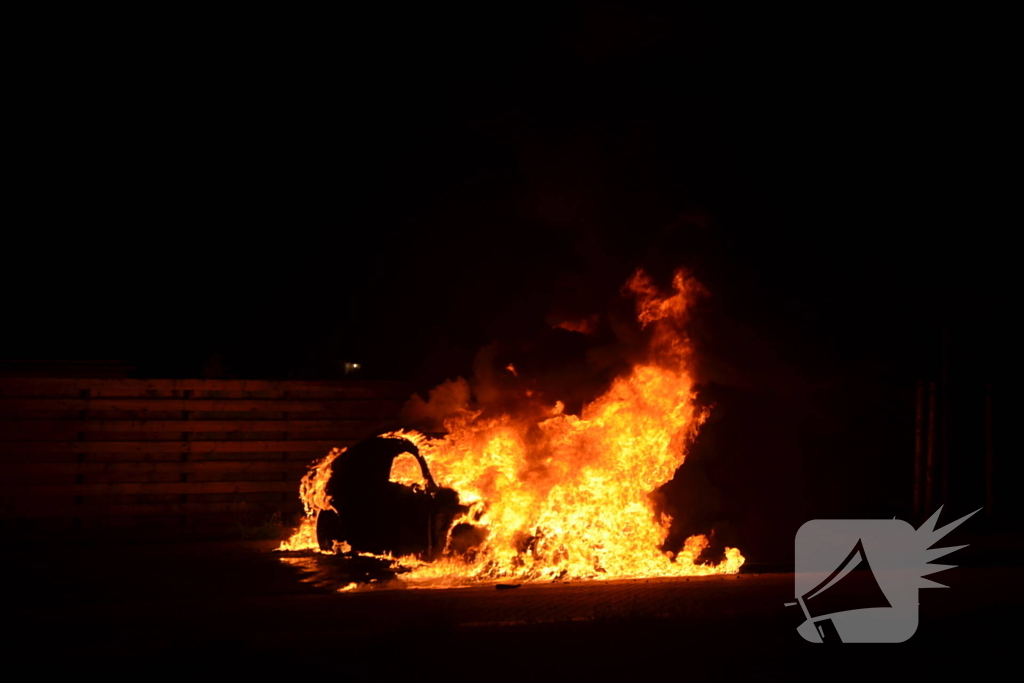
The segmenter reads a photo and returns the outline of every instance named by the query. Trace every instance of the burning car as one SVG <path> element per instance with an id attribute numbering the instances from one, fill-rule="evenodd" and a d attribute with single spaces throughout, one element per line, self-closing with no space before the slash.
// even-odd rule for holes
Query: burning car
<path id="1" fill-rule="evenodd" d="M 645 351 L 589 401 L 570 413 L 558 397 L 536 390 L 533 378 L 494 357 L 481 364 L 486 378 L 503 377 L 499 392 L 491 380 L 477 389 L 464 379 L 449 380 L 432 391 L 428 402 L 411 403 L 436 417 L 429 433 L 402 429 L 375 437 L 345 449 L 337 448 L 311 466 L 298 491 L 307 513 L 300 526 L 277 550 L 389 555 L 404 570 L 403 581 L 450 585 L 490 580 L 519 581 L 736 574 L 745 560 L 737 547 L 726 547 L 717 563 L 701 559 L 710 542 L 706 534 L 698 532 L 664 548 L 672 523 L 671 516 L 655 505 L 651 494 L 673 478 L 709 409 L 697 404 L 690 345 L 685 329 L 691 302 L 703 289 L 681 270 L 674 276 L 670 292 L 662 290 L 640 270 L 626 284 L 623 293 L 636 299 L 638 338 Z"/>
<path id="2" fill-rule="evenodd" d="M 338 544 L 346 544 L 355 552 L 418 557 L 426 561 L 437 559 L 444 550 L 454 520 L 469 509 L 459 504 L 458 492 L 436 485 L 425 460 L 414 443 L 404 438 L 375 436 L 337 453 L 326 465 L 330 472 L 324 490 L 332 505 L 318 513 L 316 520 L 316 540 L 321 550 L 330 551 Z M 398 458 L 412 459 L 419 471 L 418 481 L 398 482 L 393 480 L 392 471 Z"/>

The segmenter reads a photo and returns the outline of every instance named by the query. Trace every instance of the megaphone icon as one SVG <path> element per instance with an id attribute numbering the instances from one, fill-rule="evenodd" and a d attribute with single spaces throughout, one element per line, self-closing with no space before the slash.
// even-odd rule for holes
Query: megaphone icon
<path id="1" fill-rule="evenodd" d="M 891 608 L 892 605 L 881 588 L 871 568 L 864 550 L 862 539 L 859 539 L 844 561 L 824 580 L 797 599 L 807 620 L 813 622 L 824 643 L 838 643 L 842 641 L 831 617 L 839 613 L 853 610 L 873 608 Z"/>
<path id="2" fill-rule="evenodd" d="M 930 562 L 964 546 L 933 548 L 939 540 L 975 513 L 970 514 L 935 530 L 941 508 L 917 529 L 904 521 L 895 519 L 811 520 L 800 526 L 795 539 L 795 602 L 784 603 L 788 606 L 800 605 L 805 619 L 797 629 L 800 636 L 810 642 L 903 643 L 915 634 L 918 623 L 918 589 L 943 586 L 923 577 L 951 567 Z M 865 546 L 871 550 L 870 564 Z M 837 562 L 851 546 L 842 562 Z"/>

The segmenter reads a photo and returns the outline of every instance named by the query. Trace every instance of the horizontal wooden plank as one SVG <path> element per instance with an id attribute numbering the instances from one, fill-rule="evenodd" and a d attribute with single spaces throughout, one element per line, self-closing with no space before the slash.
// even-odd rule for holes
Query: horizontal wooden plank
<path id="1" fill-rule="evenodd" d="M 275 502 L 179 503 L 140 505 L 95 505 L 85 506 L 67 505 L 39 506 L 35 508 L 22 509 L 13 514 L 0 507 L 0 517 L 11 519 L 22 515 L 31 519 L 63 518 L 76 517 L 85 518 L 128 517 L 170 515 L 243 514 L 255 512 L 270 512 L 288 508 L 296 508 L 301 505 L 296 501 L 293 505 Z"/>
<path id="2" fill-rule="evenodd" d="M 141 472 L 82 474 L 78 475 L 54 473 L 49 474 L 44 477 L 34 476 L 4 475 L 6 485 L 12 486 L 16 485 L 33 486 L 42 484 L 53 485 L 141 483 L 167 483 L 187 481 L 191 483 L 208 482 L 240 482 L 287 481 L 295 483 L 295 490 L 299 491 L 299 481 L 306 472 L 305 468 L 289 471 L 253 471 L 220 473 L 214 472 L 173 473 L 167 472 Z"/>
<path id="3" fill-rule="evenodd" d="M 0 477 L 15 476 L 30 476 L 43 477 L 55 475 L 138 474 L 218 474 L 268 472 L 278 473 L 307 471 L 309 464 L 294 460 L 277 459 L 273 460 L 231 461 L 180 461 L 158 462 L 68 462 L 46 463 L 0 463 Z"/>
<path id="4" fill-rule="evenodd" d="M 22 419 L 18 420 L 0 420 L 0 439 L 15 440 L 4 436 L 27 433 L 43 433 L 57 435 L 84 433 L 161 432 L 196 433 L 209 432 L 318 432 L 344 433 L 364 431 L 390 423 L 380 420 L 359 419 L 345 420 L 166 420 L 40 420 Z"/>
<path id="5" fill-rule="evenodd" d="M 291 452 L 328 453 L 332 447 L 352 445 L 353 441 L 341 439 L 289 440 L 215 441 L 207 440 L 185 441 L 178 440 L 158 441 L 77 441 L 73 440 L 55 441 L 0 441 L 0 453 L 21 454 L 108 453 L 113 454 L 184 453 L 195 454 L 228 453 Z"/>
<path id="6" fill-rule="evenodd" d="M 1 398 L 0 403 L 0 413 L 12 412 L 61 411 L 144 411 L 243 412 L 315 412 L 336 413 L 340 416 L 364 417 L 369 416 L 391 416 L 400 410 L 405 399 L 393 398 L 286 400 L 282 399 L 191 399 L 169 398 L 80 398 L 76 399 L 30 398 Z"/>
<path id="7" fill-rule="evenodd" d="M 125 453 L 107 453 L 85 454 L 75 456 L 74 460 L 63 460 L 66 462 L 70 461 L 93 462 L 179 462 L 184 459 L 195 462 L 204 461 L 226 461 L 243 459 L 247 461 L 279 461 L 284 460 L 291 461 L 301 464 L 306 464 L 320 459 L 326 455 L 328 451 L 314 453 L 304 452 L 296 452 L 218 453 L 220 452 L 193 454 L 161 453 L 129 454 Z M 33 462 L 39 460 L 23 459 L 17 462 Z M 49 458 L 59 456 L 47 456 Z"/>
<path id="8" fill-rule="evenodd" d="M 47 510 L 55 508 L 72 508 L 87 516 L 91 514 L 87 510 L 115 506 L 135 506 L 172 505 L 187 503 L 217 504 L 236 503 L 253 503 L 267 506 L 289 514 L 302 512 L 302 505 L 297 494 L 287 493 L 256 493 L 174 495 L 134 495 L 84 496 L 53 496 L 43 497 L 22 496 L 16 497 L 0 496 L 0 517 L 29 519 L 45 515 Z"/>
<path id="9" fill-rule="evenodd" d="M 143 483 L 32 485 L 11 486 L 5 483 L 0 483 L 0 496 L 71 496 L 104 495 L 169 494 L 235 493 L 258 492 L 295 492 L 295 482 L 281 481 L 259 481 L 257 482 L 186 482 L 164 483 Z"/>
<path id="10" fill-rule="evenodd" d="M 28 505 L 74 504 L 87 506 L 92 505 L 125 504 L 167 504 L 184 502 L 181 493 L 151 493 L 137 494 L 115 494 L 72 496 L 2 496 L 0 499 L 23 506 Z M 299 499 L 298 488 L 293 492 L 279 492 L 213 493 L 197 493 L 187 494 L 184 500 L 190 502 L 224 503 L 229 502 L 284 502 L 291 503 Z"/>
<path id="11" fill-rule="evenodd" d="M 0 411 L 0 421 L 37 421 L 44 420 L 65 422 L 86 420 L 95 421 L 179 421 L 185 419 L 197 421 L 290 421 L 294 420 L 313 421 L 336 421 L 347 422 L 359 420 L 378 421 L 395 419 L 401 412 L 396 409 L 383 409 L 372 406 L 361 406 L 350 410 L 289 412 L 281 411 L 93 411 L 40 411 L 16 410 Z"/>
<path id="12" fill-rule="evenodd" d="M 89 392 L 91 396 L 116 397 L 138 397 L 153 393 L 174 392 L 227 392 L 236 394 L 255 393 L 293 393 L 318 394 L 340 398 L 349 397 L 376 397 L 407 398 L 412 390 L 411 383 L 398 381 L 367 381 L 363 380 L 315 381 L 288 380 L 282 381 L 248 380 L 178 379 L 105 379 L 0 377 L 0 396 L 10 397 L 25 396 L 79 396 L 83 392 Z"/>
<path id="13" fill-rule="evenodd" d="M 203 541 L 223 541 L 242 540 L 241 531 L 237 521 L 231 524 L 219 524 L 207 523 L 204 517 L 199 524 L 184 526 L 169 526 L 150 528 L 144 526 L 114 527 L 102 525 L 89 528 L 78 528 L 71 525 L 82 520 L 66 519 L 31 519 L 31 528 L 22 529 L 24 520 L 3 520 L 15 523 L 11 529 L 0 528 L 21 547 L 52 546 L 54 537 L 60 539 L 60 545 L 80 547 L 125 545 L 130 546 L 154 543 L 193 543 Z M 59 522 L 68 532 L 60 532 L 51 525 Z M 109 517 L 95 520 L 101 522 L 114 518 Z"/>
<path id="14" fill-rule="evenodd" d="M 348 430 L 344 431 L 320 432 L 239 432 L 205 433 L 199 435 L 202 439 L 211 441 L 236 439 L 246 441 L 281 440 L 294 438 L 298 441 L 331 441 L 336 443 L 347 440 L 356 440 L 370 436 L 378 430 Z M 134 432 L 110 433 L 86 433 L 80 443 L 88 442 L 147 441 L 154 443 L 174 442 L 179 440 L 181 435 L 173 432 L 146 433 Z M 8 443 L 38 441 L 50 441 L 55 435 L 49 435 L 44 432 L 28 432 L 8 436 L 18 436 L 14 442 L 0 441 L 0 453 L 11 451 L 3 444 Z M 70 441 L 69 435 L 56 435 L 64 444 Z"/>

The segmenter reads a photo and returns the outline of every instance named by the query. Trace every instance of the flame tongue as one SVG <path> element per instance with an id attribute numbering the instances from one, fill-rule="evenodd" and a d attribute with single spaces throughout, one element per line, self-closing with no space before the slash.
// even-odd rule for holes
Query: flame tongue
<path id="1" fill-rule="evenodd" d="M 685 458 L 685 448 L 706 416 L 694 406 L 693 382 L 688 371 L 689 348 L 680 329 L 698 285 L 677 273 L 671 294 L 663 297 L 641 271 L 627 283 L 627 290 L 637 298 L 638 318 L 644 327 L 651 326 L 650 362 L 635 366 L 577 416 L 564 414 L 561 402 L 528 415 L 503 414 L 487 417 L 465 406 L 445 422 L 447 436 L 432 440 L 412 431 L 391 434 L 414 440 L 428 463 L 438 485 L 454 489 L 471 508 L 464 521 L 486 530 L 486 538 L 474 553 L 427 564 L 410 562 L 409 580 L 451 582 L 500 579 L 531 580 L 562 578 L 628 578 L 737 572 L 745 559 L 737 549 L 729 548 L 721 564 L 695 564 L 708 542 L 704 536 L 691 537 L 675 559 L 659 551 L 671 519 L 655 517 L 648 495 L 672 477 Z M 339 454 L 337 450 L 315 465 L 303 481 L 301 494 L 310 517 L 331 505 L 324 494 L 330 461 Z M 283 550 L 308 546 L 309 530 L 300 529 Z M 414 473 L 399 474 L 402 481 Z"/>
<path id="2" fill-rule="evenodd" d="M 312 464 L 300 484 L 300 498 L 303 503 L 305 515 L 298 530 L 287 540 L 282 543 L 277 550 L 282 551 L 319 550 L 316 532 L 316 517 L 321 510 L 334 510 L 332 502 L 326 491 L 331 474 L 331 463 L 347 449 L 334 448 L 328 455 Z"/>

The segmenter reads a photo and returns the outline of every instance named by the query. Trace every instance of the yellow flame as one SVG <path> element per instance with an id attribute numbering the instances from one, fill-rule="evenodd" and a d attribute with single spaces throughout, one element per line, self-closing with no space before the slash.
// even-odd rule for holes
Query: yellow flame
<path id="1" fill-rule="evenodd" d="M 422 490 L 426 490 L 426 482 L 423 476 L 418 460 L 411 454 L 407 453 L 403 453 L 396 457 L 392 464 L 390 477 L 390 481 L 408 486 L 417 489 Z"/>
<path id="2" fill-rule="evenodd" d="M 300 483 L 300 498 L 303 503 L 305 515 L 295 533 L 278 547 L 278 551 L 319 550 L 316 534 L 316 518 L 321 510 L 334 510 L 332 502 L 326 490 L 327 484 L 330 478 L 332 462 L 347 449 L 334 447 L 324 458 L 314 462 Z"/>
<path id="3" fill-rule="evenodd" d="M 399 557 L 411 582 L 450 584 L 497 579 L 523 581 L 580 578 L 629 578 L 737 573 L 745 560 L 738 549 L 727 547 L 724 560 L 716 565 L 696 563 L 709 542 L 705 536 L 690 537 L 675 558 L 659 550 L 672 520 L 654 512 L 649 494 L 669 480 L 685 459 L 686 448 L 707 415 L 695 407 L 688 340 L 681 330 L 694 296 L 702 292 L 701 286 L 681 272 L 674 277 L 672 294 L 662 295 L 646 274 L 639 270 L 625 287 L 636 299 L 638 320 L 651 333 L 650 358 L 616 379 L 604 394 L 583 408 L 580 416 L 566 414 L 561 401 L 518 414 L 484 415 L 466 404 L 445 422 L 447 435 L 437 440 L 404 429 L 384 436 L 413 440 L 426 460 L 438 485 L 455 489 L 470 512 L 458 520 L 486 529 L 484 543 L 467 557 L 450 554 L 440 561 L 429 563 Z M 330 463 L 341 452 L 336 449 L 307 473 L 300 488 L 308 519 L 281 549 L 315 548 L 315 513 L 331 506 L 325 492 Z M 395 460 L 391 480 L 409 484 L 422 477 L 413 457 Z M 311 519 L 312 545 L 306 522 Z"/>

